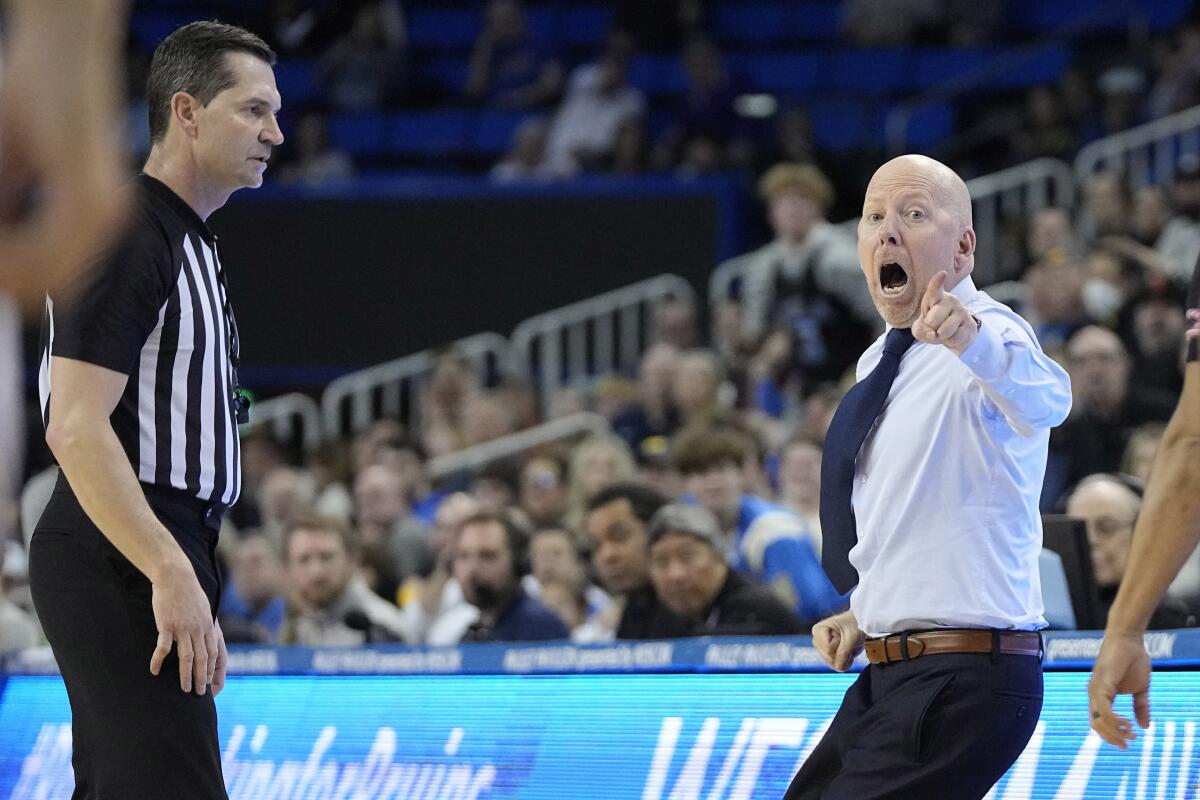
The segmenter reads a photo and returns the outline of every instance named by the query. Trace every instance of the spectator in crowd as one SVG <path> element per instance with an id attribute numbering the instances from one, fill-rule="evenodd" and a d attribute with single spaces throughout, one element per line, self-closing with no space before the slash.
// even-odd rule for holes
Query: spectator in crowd
<path id="1" fill-rule="evenodd" d="M 664 507 L 652 519 L 648 529 L 650 577 L 657 599 L 688 626 L 684 635 L 787 635 L 808 632 L 795 614 L 771 591 L 730 569 L 725 553 L 725 538 L 715 517 L 700 505 L 672 504 Z M 653 631 L 657 638 L 670 637 L 673 630 Z"/>
<path id="2" fill-rule="evenodd" d="M 401 432 L 385 440 L 375 454 L 373 463 L 388 467 L 397 473 L 404 488 L 411 513 L 423 526 L 433 525 L 434 516 L 444 494 L 434 489 L 426 468 L 427 454 L 417 439 Z"/>
<path id="3" fill-rule="evenodd" d="M 610 153 L 601 159 L 601 165 L 604 171 L 616 177 L 634 177 L 645 173 L 651 170 L 649 135 L 644 122 L 640 117 L 628 117 L 620 123 L 614 135 L 613 145 Z"/>
<path id="4" fill-rule="evenodd" d="M 730 74 L 715 43 L 707 36 L 699 35 L 692 38 L 683 49 L 682 58 L 687 85 L 683 106 L 663 137 L 662 145 L 675 151 L 683 144 L 702 137 L 711 142 L 717 151 L 716 158 L 721 163 L 747 165 L 753 151 L 745 124 L 735 110 L 734 102 L 740 91 L 737 83 Z"/>
<path id="5" fill-rule="evenodd" d="M 417 575 L 411 576 L 402 591 L 402 603 L 407 627 L 415 642 L 431 645 L 446 645 L 456 643 L 461 640 L 469 626 L 478 619 L 478 610 L 464 600 L 461 587 L 453 576 L 454 543 L 461 523 L 481 511 L 480 503 L 470 494 L 459 492 L 447 496 L 438 507 L 431 537 L 431 560 Z"/>
<path id="6" fill-rule="evenodd" d="M 503 109 L 514 110 L 542 107 L 554 101 L 562 91 L 564 71 L 557 54 L 544 44 L 535 40 L 527 25 L 524 6 L 519 0 L 491 0 L 486 9 L 485 23 L 473 46 L 469 63 L 466 93 L 469 100 Z"/>
<path id="7" fill-rule="evenodd" d="M 1061 259 L 1078 250 L 1075 230 L 1068 210 L 1060 207 L 1046 207 L 1033 212 L 1028 223 L 1025 241 L 1027 264 L 1032 265 L 1045 261 L 1056 251 Z"/>
<path id="8" fill-rule="evenodd" d="M 374 642 L 408 640 L 404 619 L 399 609 L 372 592 L 363 580 L 356 575 L 357 544 L 350 528 L 337 520 L 313 517 L 297 519 L 284 535 L 284 550 L 289 590 L 290 609 L 279 636 L 280 643 L 311 646 L 356 645 Z"/>
<path id="9" fill-rule="evenodd" d="M 614 433 L 626 442 L 633 451 L 637 452 L 646 439 L 652 437 L 670 437 L 679 427 L 678 413 L 672 398 L 672 389 L 677 371 L 680 357 L 679 349 L 671 344 L 659 343 L 650 346 L 642 355 L 638 373 L 638 401 L 613 418 L 611 424 Z"/>
<path id="10" fill-rule="evenodd" d="M 479 502 L 481 509 L 498 513 L 504 512 L 516 504 L 518 498 L 520 478 L 520 466 L 514 458 L 501 458 L 486 464 L 476 472 L 470 483 L 469 491 Z"/>
<path id="11" fill-rule="evenodd" d="M 280 168 L 279 177 L 280 182 L 317 186 L 330 181 L 348 179 L 355 175 L 355 165 L 347 153 L 331 146 L 327 117 L 321 113 L 310 112 L 303 115 L 297 123 L 291 140 L 294 144 L 294 160 Z"/>
<path id="12" fill-rule="evenodd" d="M 263 480 L 257 499 L 259 508 L 260 529 L 276 545 L 282 540 L 282 532 L 288 528 L 296 515 L 311 507 L 315 499 L 315 490 L 313 478 L 305 470 L 284 466 L 272 470 Z"/>
<path id="13" fill-rule="evenodd" d="M 232 507 L 227 518 L 238 527 L 247 528 L 259 525 L 257 496 L 261 485 L 266 476 L 276 469 L 286 464 L 281 447 L 264 429 L 258 429 L 250 432 L 241 438 L 240 446 L 242 461 L 242 482 L 239 502 Z"/>
<path id="14" fill-rule="evenodd" d="M 642 49 L 657 52 L 677 52 L 688 38 L 702 27 L 704 16 L 704 0 L 656 0 L 649 2 L 642 0 L 616 0 L 614 7 L 614 28 L 629 36 Z"/>
<path id="15" fill-rule="evenodd" d="M 628 445 L 618 437 L 607 435 L 588 438 L 576 445 L 572 451 L 569 461 L 566 524 L 570 531 L 581 532 L 584 513 L 591 498 L 605 487 L 617 482 L 634 480 L 638 474 L 633 454 Z"/>
<path id="16" fill-rule="evenodd" d="M 11 654 L 38 645 L 42 638 L 38 624 L 32 615 L 22 609 L 10 600 L 5 593 L 0 592 L 0 656 Z M 0 574 L 2 574 L 6 558 L 6 542 L 0 540 Z"/>
<path id="17" fill-rule="evenodd" d="M 1062 101 L 1056 88 L 1051 86 L 1038 86 L 1030 90 L 1026 96 L 1024 123 L 1010 136 L 1010 150 L 1015 159 L 1023 161 L 1046 157 L 1068 160 L 1074 156 L 1077 145 L 1073 131 L 1066 118 Z"/>
<path id="18" fill-rule="evenodd" d="M 356 477 L 354 485 L 355 519 L 362 546 L 372 557 L 372 563 L 378 581 L 373 588 L 384 597 L 394 597 L 396 590 L 406 577 L 416 571 L 428 558 L 428 535 L 424 526 L 412 515 L 408 497 L 409 489 L 401 472 L 394 467 L 381 464 L 372 464 L 363 468 Z"/>
<path id="19" fill-rule="evenodd" d="M 290 529 L 293 516 L 289 520 L 288 526 L 280 530 L 279 538 L 273 540 L 262 534 L 249 533 L 243 536 L 235 543 L 230 561 L 230 574 L 221 594 L 219 617 L 227 642 L 271 643 L 277 640 L 287 614 L 287 603 L 284 593 L 285 576 L 279 549 L 283 531 Z"/>
<path id="20" fill-rule="evenodd" d="M 1145 483 L 1148 481 L 1151 469 L 1166 427 L 1162 422 L 1149 422 L 1139 426 L 1131 432 L 1121 462 L 1119 472 Z"/>
<path id="21" fill-rule="evenodd" d="M 479 381 L 478 374 L 469 361 L 460 353 L 453 349 L 446 349 L 434 355 L 432 368 L 421 398 L 422 442 L 429 456 L 438 456 L 460 449 L 464 446 L 463 428 L 465 424 L 467 400 L 478 391 Z"/>
<path id="22" fill-rule="evenodd" d="M 1150 90 L 1147 100 L 1147 110 L 1152 118 L 1162 117 L 1200 104 L 1200 29 L 1194 23 L 1182 27 L 1172 41 L 1164 42 L 1156 49 L 1158 74 Z"/>
<path id="23" fill-rule="evenodd" d="M 505 184 L 528 182 L 552 181 L 571 176 L 573 165 L 556 164 L 549 161 L 546 147 L 547 143 L 548 126 L 544 120 L 535 118 L 522 122 L 514 132 L 512 147 L 492 169 L 489 175 L 494 182 Z"/>
<path id="24" fill-rule="evenodd" d="M 453 572 L 467 603 L 478 608 L 479 618 L 468 628 L 463 640 L 474 642 L 567 639 L 569 634 L 561 620 L 537 600 L 526 593 L 521 584 L 526 548 L 526 534 L 506 515 L 488 512 L 480 512 L 466 519 L 459 528 L 454 550 Z"/>
<path id="25" fill-rule="evenodd" d="M 774 241 L 721 267 L 741 275 L 743 337 L 754 342 L 774 328 L 786 329 L 794 339 L 795 365 L 807 383 L 838 378 L 866 347 L 877 318 L 861 277 L 854 235 L 829 223 L 825 216 L 834 201 L 833 189 L 825 175 L 812 165 L 778 164 L 766 172 L 759 183 L 759 194 L 767 204 Z"/>
<path id="26" fill-rule="evenodd" d="M 1051 434 L 1050 453 L 1042 500 L 1044 510 L 1052 509 L 1065 487 L 1075 484 L 1087 475 L 1099 471 L 1114 471 L 1118 469 L 1131 431 L 1143 423 L 1168 421 L 1174 408 L 1174 398 L 1169 394 L 1146 388 L 1133 391 L 1130 382 L 1131 360 L 1123 343 L 1111 330 L 1089 325 L 1071 337 L 1066 350 L 1066 364 L 1075 396 L 1070 418 Z"/>
<path id="27" fill-rule="evenodd" d="M 612 152 L 619 127 L 626 120 L 643 116 L 646 104 L 642 93 L 628 84 L 628 55 L 610 49 L 603 54 L 597 63 L 580 65 L 571 74 L 565 95 L 550 127 L 547 145 L 550 161 L 564 169 L 578 168 L 589 169 L 599 167 Z"/>
<path id="28" fill-rule="evenodd" d="M 821 531 L 819 515 L 820 479 L 822 445 L 810 435 L 794 434 L 783 446 L 780 452 L 778 471 L 778 492 L 776 500 L 778 504 L 799 516 L 804 521 L 810 544 L 819 557 L 821 550 Z"/>
<path id="29" fill-rule="evenodd" d="M 358 5 L 350 31 L 329 48 L 319 59 L 317 78 L 331 104 L 340 111 L 359 112 L 376 110 L 396 104 L 406 91 L 406 62 L 404 25 L 398 4 L 390 0 L 375 0 Z"/>
<path id="30" fill-rule="evenodd" d="M 697 348 L 701 342 L 698 314 L 695 304 L 690 298 L 673 297 L 659 302 L 653 307 L 651 323 L 651 344 L 665 343 L 682 350 Z"/>
<path id="31" fill-rule="evenodd" d="M 320 32 L 320 23 L 323 21 L 315 4 L 301 0 L 272 0 L 267 12 L 264 37 L 281 56 L 299 56 L 310 55 L 313 51 L 311 42 Z"/>
<path id="32" fill-rule="evenodd" d="M 385 451 L 395 447 L 397 443 L 405 437 L 405 427 L 396 419 L 384 417 L 373 421 L 366 428 L 355 435 L 350 445 L 350 472 L 355 475 L 368 465 L 383 463 Z"/>
<path id="33" fill-rule="evenodd" d="M 1118 331 L 1125 332 L 1124 340 L 1129 343 L 1133 362 L 1131 381 L 1134 386 L 1152 388 L 1178 396 L 1183 387 L 1183 375 L 1181 367 L 1180 344 L 1184 339 L 1185 319 L 1184 313 L 1185 303 L 1184 292 L 1173 284 L 1164 282 L 1147 288 L 1126 305 L 1126 310 L 1122 313 Z"/>
<path id="34" fill-rule="evenodd" d="M 934 0 L 848 0 L 844 5 L 843 34 L 856 47 L 871 48 L 910 45 L 921 39 L 929 38 L 930 32 L 940 27 L 945 20 L 943 4 Z"/>
<path id="35" fill-rule="evenodd" d="M 1168 272 L 1172 279 L 1182 284 L 1187 284 L 1200 257 L 1200 159 L 1192 153 L 1181 159 L 1176 169 L 1170 193 L 1172 215 L 1154 244 L 1155 249 L 1167 265 Z"/>
<path id="36" fill-rule="evenodd" d="M 514 414 L 515 410 L 497 389 L 476 392 L 466 400 L 464 408 L 463 433 L 464 444 L 468 447 L 486 443 L 510 434 L 517 430 Z"/>
<path id="37" fill-rule="evenodd" d="M 1186 285 L 1200 253 L 1200 228 L 1175 215 L 1167 189 L 1159 185 L 1149 185 L 1136 189 L 1133 194 L 1131 228 L 1131 236 L 1139 245 L 1152 249 L 1167 278 Z"/>
<path id="38" fill-rule="evenodd" d="M 602 588 L 589 582 L 584 563 L 580 555 L 576 537 L 562 527 L 551 526 L 535 529 L 530 536 L 528 548 L 530 573 L 523 578 L 522 584 L 528 594 L 541 600 L 543 587 L 554 584 L 567 589 L 571 598 L 578 596 L 584 600 L 584 618 L 580 623 L 571 624 L 564 618 L 564 623 L 572 630 L 594 618 L 601 618 L 607 611 L 612 601 Z M 593 636 L 595 632 L 589 630 L 588 636 Z"/>
<path id="39" fill-rule="evenodd" d="M 1042 348 L 1052 355 L 1059 353 L 1074 334 L 1091 323 L 1084 301 L 1084 287 L 1086 280 L 1086 268 L 1077 258 L 1066 252 L 1055 249 L 1028 269 L 1023 279 L 1028 289 L 1028 305 L 1026 315 Z"/>
<path id="40" fill-rule="evenodd" d="M 716 516 L 720 524 L 730 563 L 735 570 L 769 586 L 806 622 L 817 620 L 842 607 L 843 601 L 824 573 L 802 519 L 788 510 L 745 492 L 745 461 L 751 457 L 753 446 L 743 435 L 732 430 L 700 428 L 681 432 L 674 450 L 675 464 L 684 477 L 688 495 Z"/>
<path id="41" fill-rule="evenodd" d="M 1130 201 L 1128 191 L 1123 177 L 1119 174 L 1111 172 L 1102 172 L 1089 176 L 1083 183 L 1083 198 L 1080 227 L 1084 240 L 1090 244 L 1105 236 L 1126 236 L 1130 231 Z"/>
<path id="42" fill-rule="evenodd" d="M 584 525 L 594 570 L 604 588 L 615 600 L 608 623 L 618 639 L 649 639 L 659 635 L 683 635 L 684 624 L 658 601 L 650 584 L 647 527 L 651 518 L 668 502 L 668 498 L 655 490 L 633 482 L 614 483 L 597 493 L 589 502 Z"/>
<path id="43" fill-rule="evenodd" d="M 353 515 L 353 497 L 348 487 L 352 479 L 350 464 L 350 449 L 347 442 L 338 440 L 324 444 L 306 459 L 306 469 L 313 479 L 316 496 L 312 508 L 319 514 L 349 521 Z"/>
<path id="44" fill-rule="evenodd" d="M 1085 519 L 1094 577 L 1098 587 L 1105 618 L 1126 570 L 1136 520 L 1142 505 L 1142 483 L 1114 473 L 1092 474 L 1080 482 L 1067 500 L 1067 513 L 1071 516 Z M 1195 625 L 1195 619 L 1180 601 L 1168 597 L 1156 609 L 1148 625 L 1148 629 L 1180 628 Z"/>
<path id="45" fill-rule="evenodd" d="M 521 469 L 519 503 L 520 507 L 534 526 L 543 527 L 561 524 L 566 511 L 566 465 L 562 460 L 547 453 L 530 457 Z"/>
<path id="46" fill-rule="evenodd" d="M 1096 80 L 1100 95 L 1100 119 L 1103 136 L 1110 136 L 1126 130 L 1143 121 L 1141 115 L 1146 88 L 1147 78 L 1145 74 L 1140 68 L 1126 64 L 1119 64 L 1104 70 Z"/>
<path id="47" fill-rule="evenodd" d="M 694 349 L 681 354 L 677 362 L 671 387 L 671 397 L 672 405 L 678 415 L 678 427 L 701 426 L 725 419 L 729 416 L 729 410 L 720 392 L 724 381 L 724 371 L 717 355 L 712 351 L 704 349 Z"/>

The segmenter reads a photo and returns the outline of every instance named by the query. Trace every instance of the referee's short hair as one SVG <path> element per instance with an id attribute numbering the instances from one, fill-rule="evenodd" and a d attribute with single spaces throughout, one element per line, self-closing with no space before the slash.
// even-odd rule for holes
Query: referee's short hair
<path id="1" fill-rule="evenodd" d="M 197 21 L 178 28 L 159 44 L 152 57 L 147 85 L 151 143 L 158 143 L 165 135 L 169 127 L 171 97 L 178 92 L 187 92 L 205 106 L 221 92 L 234 84 L 235 79 L 225 59 L 225 53 L 244 52 L 271 65 L 276 64 L 276 54 L 260 37 L 240 27 L 213 21 Z"/>

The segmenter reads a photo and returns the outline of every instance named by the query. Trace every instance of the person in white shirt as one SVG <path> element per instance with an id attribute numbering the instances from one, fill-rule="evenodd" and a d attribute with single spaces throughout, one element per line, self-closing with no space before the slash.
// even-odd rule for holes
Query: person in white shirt
<path id="1" fill-rule="evenodd" d="M 823 564 L 840 592 L 852 589 L 851 609 L 814 627 L 814 644 L 829 665 L 843 671 L 864 647 L 870 663 L 847 692 L 840 709 L 787 791 L 786 800 L 897 797 L 982 798 L 1013 763 L 1032 736 L 1042 705 L 1040 629 L 1045 626 L 1037 567 L 1042 535 L 1038 504 L 1051 428 L 1065 420 L 1071 404 L 1070 378 L 1041 349 L 1026 321 L 976 288 L 971 279 L 976 241 L 967 186 L 950 168 L 924 156 L 907 155 L 882 165 L 868 186 L 858 233 L 858 254 L 875 306 L 889 329 L 858 361 L 859 384 L 846 395 L 831 424 L 822 463 Z"/>

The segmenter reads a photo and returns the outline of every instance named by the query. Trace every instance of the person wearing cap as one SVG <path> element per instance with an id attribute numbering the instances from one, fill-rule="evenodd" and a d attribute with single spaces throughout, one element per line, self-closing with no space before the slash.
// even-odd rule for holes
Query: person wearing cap
<path id="1" fill-rule="evenodd" d="M 968 187 L 949 167 L 925 156 L 905 155 L 881 165 L 868 184 L 858 230 L 861 267 L 887 333 L 868 348 L 858 363 L 858 382 L 841 401 L 826 435 L 821 478 L 822 564 L 839 591 L 851 591 L 850 610 L 820 622 L 813 629 L 814 645 L 829 666 L 844 671 L 863 649 L 869 664 L 851 685 L 827 730 L 792 781 L 784 800 L 848 800 L 868 797 L 982 799 L 1022 753 L 1034 732 L 1042 707 L 1041 629 L 1046 626 L 1038 570 L 1042 533 L 1038 503 L 1047 457 L 1049 434 L 1070 412 L 1071 388 L 1068 374 L 1044 354 L 1027 321 L 973 286 L 975 240 Z"/>
<path id="2" fill-rule="evenodd" d="M 795 614 L 766 587 L 754 582 L 731 569 L 725 555 L 724 537 L 716 517 L 699 505 L 678 503 L 665 506 L 652 518 L 648 531 L 650 578 L 658 601 L 687 624 L 676 635 L 687 636 L 724 635 L 788 635 L 808 632 Z M 653 638 L 670 638 L 673 632 L 665 629 Z"/>

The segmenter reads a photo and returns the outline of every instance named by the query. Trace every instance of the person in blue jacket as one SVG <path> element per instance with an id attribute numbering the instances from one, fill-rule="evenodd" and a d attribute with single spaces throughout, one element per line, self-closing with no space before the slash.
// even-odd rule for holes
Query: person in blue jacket
<path id="1" fill-rule="evenodd" d="M 676 441 L 673 456 L 676 467 L 683 475 L 688 498 L 705 507 L 718 518 L 726 535 L 729 563 L 733 569 L 769 586 L 804 620 L 813 621 L 845 606 L 846 599 L 838 593 L 824 573 L 805 521 L 792 511 L 746 492 L 745 467 L 754 456 L 755 447 L 748 437 L 733 429 L 719 428 L 698 428 L 681 433 Z"/>

